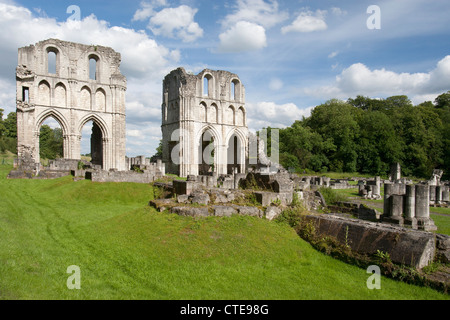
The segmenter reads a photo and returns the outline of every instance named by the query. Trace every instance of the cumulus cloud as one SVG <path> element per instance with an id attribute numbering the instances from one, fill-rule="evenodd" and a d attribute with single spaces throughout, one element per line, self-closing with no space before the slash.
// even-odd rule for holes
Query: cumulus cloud
<path id="1" fill-rule="evenodd" d="M 219 52 L 240 52 L 258 50 L 263 48 L 267 46 L 267 41 L 265 28 L 257 24 L 245 21 L 240 21 L 234 26 L 219 35 L 220 42 L 219 49 L 218 47 Z"/>
<path id="2" fill-rule="evenodd" d="M 149 37 L 144 31 L 138 31 L 128 28 L 113 26 L 93 15 L 86 17 L 79 21 L 70 20 L 60 22 L 55 19 L 43 16 L 37 16 L 28 9 L 16 4 L 1 2 L 0 7 L 0 27 L 2 31 L 0 35 L 0 57 L 0 85 L 2 89 L 0 96 L 1 107 L 10 112 L 15 111 L 15 82 L 14 73 L 17 62 L 17 49 L 49 38 L 53 38 L 80 43 L 107 46 L 122 54 L 121 71 L 128 79 L 127 102 L 127 126 L 134 135 L 138 129 L 145 134 L 139 138 L 148 142 L 148 144 L 143 143 L 143 147 L 139 147 L 135 144 L 127 144 L 129 155 L 144 154 L 152 155 L 161 135 L 160 125 L 161 117 L 161 79 L 177 65 L 181 53 L 177 50 L 170 50 Z M 146 131 L 149 122 L 153 128 L 159 128 L 159 130 Z M 147 145 L 149 149 L 142 149 Z"/>
<path id="3" fill-rule="evenodd" d="M 250 103 L 252 102 L 246 104 L 249 121 L 249 128 L 254 131 L 260 130 L 261 128 L 269 126 L 275 128 L 284 128 L 291 125 L 296 120 L 301 120 L 303 116 L 308 117 L 311 113 L 312 107 L 304 109 L 299 108 L 298 106 L 292 103 L 282 104 L 277 104 L 273 102 L 266 102 Z"/>
<path id="4" fill-rule="evenodd" d="M 176 8 L 166 8 L 156 14 L 150 19 L 149 26 L 150 30 L 156 35 L 161 35 L 172 38 L 178 38 L 185 42 L 191 42 L 203 36 L 203 29 L 194 20 L 195 14 L 199 11 L 186 5 L 182 5 Z"/>
<path id="5" fill-rule="evenodd" d="M 165 8 L 157 12 L 155 9 L 168 6 L 166 0 L 154 0 L 150 2 L 141 2 L 141 8 L 136 11 L 133 18 L 133 21 L 142 21 L 149 20 L 148 27 L 156 36 L 164 36 L 164 37 L 180 39 L 184 42 L 191 42 L 203 36 L 203 30 L 195 20 L 195 16 L 199 9 L 192 8 L 186 5 L 182 5 L 175 8 Z"/>
<path id="6" fill-rule="evenodd" d="M 240 21 L 244 21 L 256 23 L 266 28 L 270 28 L 286 20 L 289 16 L 287 12 L 279 11 L 279 7 L 278 2 L 273 0 L 268 2 L 261 0 L 237 0 L 232 14 L 227 15 L 222 21 L 223 28 L 228 28 L 235 25 Z"/>
<path id="7" fill-rule="evenodd" d="M 305 33 L 317 31 L 326 30 L 327 29 L 327 25 L 325 21 L 325 17 L 326 11 L 317 10 L 316 13 L 310 12 L 312 11 L 301 12 L 293 23 L 289 25 L 282 28 L 281 30 L 283 34 L 291 32 L 298 32 Z"/>
<path id="8" fill-rule="evenodd" d="M 450 86 L 450 54 L 438 62 L 436 68 L 427 73 L 399 73 L 384 69 L 386 68 L 372 70 L 362 63 L 356 63 L 345 69 L 337 76 L 335 82 L 331 85 L 312 88 L 307 88 L 303 91 L 309 95 L 318 97 L 337 98 L 346 98 L 358 95 L 376 96 L 380 97 L 385 96 L 404 94 L 409 96 L 415 101 L 420 97 L 429 97 L 433 95 L 447 91 Z"/>
<path id="9" fill-rule="evenodd" d="M 155 13 L 154 9 L 166 6 L 167 4 L 166 0 L 155 0 L 151 1 L 142 1 L 141 4 L 141 8 L 136 11 L 134 15 L 132 20 L 135 21 L 144 21 L 148 19 L 154 15 Z"/>

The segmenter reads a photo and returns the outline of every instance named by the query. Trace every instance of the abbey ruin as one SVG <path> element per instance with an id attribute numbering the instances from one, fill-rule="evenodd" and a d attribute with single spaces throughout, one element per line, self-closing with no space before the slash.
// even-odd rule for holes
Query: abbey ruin
<path id="1" fill-rule="evenodd" d="M 197 75 L 188 74 L 183 68 L 178 68 L 165 77 L 163 84 L 162 124 L 163 146 L 163 162 L 168 163 L 167 172 L 176 174 L 183 177 L 190 175 L 206 175 L 212 173 L 219 175 L 246 172 L 246 163 L 248 156 L 248 131 L 245 104 L 245 89 L 238 76 L 226 71 L 214 71 L 206 69 Z"/>
<path id="2" fill-rule="evenodd" d="M 17 72 L 17 104 L 18 158 L 15 169 L 10 173 L 9 178 L 52 178 L 71 174 L 76 179 L 88 179 L 101 182 L 127 182 L 150 183 L 170 173 L 186 179 L 154 184 L 167 191 L 171 197 L 150 202 L 157 210 L 192 216 L 226 216 L 234 214 L 250 215 L 273 220 L 296 201 L 302 201 L 308 210 L 320 210 L 327 206 L 318 188 L 345 189 L 352 188 L 351 182 L 357 182 L 360 196 L 366 199 L 384 199 L 384 213 L 368 208 L 358 208 L 352 213 L 358 220 L 349 222 L 341 217 L 311 218 L 314 223 L 327 225 L 337 238 L 343 239 L 342 224 L 352 231 L 353 247 L 372 252 L 380 247 L 397 252 L 399 262 L 421 267 L 432 261 L 438 245 L 446 258 L 450 260 L 450 240 L 446 238 L 437 244 L 435 238 L 426 231 L 436 230 L 429 211 L 430 204 L 449 206 L 449 184 L 440 180 L 439 172 L 429 181 L 414 185 L 400 177 L 400 166 L 395 167 L 389 180 L 383 180 L 379 177 L 359 181 L 346 179 L 335 180 L 325 177 L 301 177 L 286 170 L 265 155 L 264 142 L 249 131 L 245 101 L 245 88 L 238 75 L 229 72 L 206 69 L 194 76 L 181 67 L 171 72 L 163 79 L 161 112 L 162 116 L 162 158 L 152 164 L 146 156 L 126 158 L 126 116 L 125 95 L 127 88 L 126 78 L 120 71 L 121 55 L 110 48 L 86 45 L 52 39 L 19 49 Z M 47 168 L 40 164 L 39 149 L 39 136 L 42 123 L 49 118 L 55 119 L 62 128 L 64 140 L 64 159 L 54 159 Z M 93 122 L 91 141 L 92 161 L 88 163 L 81 161 L 80 144 L 83 126 L 89 121 Z M 236 200 L 251 196 L 256 206 L 244 205 Z M 418 242 L 411 250 L 404 246 L 412 241 Z M 404 240 L 399 244 L 390 240 L 399 237 Z M 376 236 L 380 242 L 368 241 Z"/>
<path id="3" fill-rule="evenodd" d="M 39 166 L 39 138 L 40 128 L 45 120 L 51 117 L 58 122 L 63 132 L 64 142 L 64 160 L 80 160 L 80 149 L 81 131 L 86 122 L 93 121 L 94 126 L 91 144 L 92 154 L 92 163 L 106 170 L 114 169 L 125 170 L 126 142 L 125 119 L 125 104 L 126 78 L 120 72 L 121 55 L 110 48 L 99 46 L 91 46 L 51 39 L 18 50 L 18 66 L 16 70 L 17 88 L 18 165 L 28 167 Z M 90 67 L 94 64 L 94 73 Z"/>

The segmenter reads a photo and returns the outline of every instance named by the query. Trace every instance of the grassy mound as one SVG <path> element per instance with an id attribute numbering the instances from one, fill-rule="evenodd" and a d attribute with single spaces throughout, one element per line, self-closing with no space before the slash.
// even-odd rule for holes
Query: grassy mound
<path id="1" fill-rule="evenodd" d="M 0 299 L 242 299 L 246 300 L 289 299 L 449 299 L 446 295 L 433 290 L 382 278 L 382 290 L 368 290 L 366 284 L 369 274 L 364 270 L 344 263 L 316 251 L 287 225 L 250 217 L 213 218 L 197 219 L 156 212 L 146 204 L 154 197 L 151 185 L 109 183 L 101 184 L 84 181 L 75 182 L 69 177 L 56 180 L 5 180 L 11 166 L 0 166 L 0 275 Z M 81 290 L 69 290 L 66 285 L 68 277 L 67 268 L 75 264 L 81 268 Z"/>

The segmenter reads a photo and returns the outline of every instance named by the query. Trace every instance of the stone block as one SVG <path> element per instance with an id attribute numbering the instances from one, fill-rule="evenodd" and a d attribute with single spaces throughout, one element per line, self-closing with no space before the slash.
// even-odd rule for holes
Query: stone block
<path id="1" fill-rule="evenodd" d="M 235 206 L 235 207 L 240 215 L 250 216 L 257 217 L 261 218 L 263 216 L 263 212 L 259 209 L 257 207 L 245 206 Z"/>
<path id="2" fill-rule="evenodd" d="M 175 194 L 180 195 L 190 195 L 195 191 L 197 187 L 197 183 L 192 181 L 173 180 L 173 190 Z"/>
<path id="3" fill-rule="evenodd" d="M 191 207 L 187 206 L 185 207 L 176 207 L 172 208 L 171 212 L 175 214 L 177 214 L 181 216 L 202 217 L 206 217 L 211 216 L 207 207 L 200 207 L 202 208 L 195 207 Z"/>
<path id="4" fill-rule="evenodd" d="M 214 215 L 218 217 L 230 217 L 234 214 L 237 214 L 237 210 L 230 206 L 213 206 L 214 211 Z"/>
<path id="5" fill-rule="evenodd" d="M 426 266 L 433 261 L 436 250 L 436 242 L 434 234 L 428 232 L 416 231 L 396 226 L 326 215 L 318 216 L 307 216 L 306 219 L 314 224 L 318 235 L 335 237 L 342 244 L 346 244 L 350 246 L 352 250 L 362 254 L 376 254 L 378 250 L 389 254 L 393 262 L 410 266 L 420 269 Z"/>
<path id="6" fill-rule="evenodd" d="M 266 210 L 265 213 L 266 219 L 267 219 L 271 221 L 277 218 L 282 212 L 282 210 L 278 207 L 273 206 L 269 206 Z"/>
<path id="7" fill-rule="evenodd" d="M 177 201 L 178 203 L 182 203 L 185 204 L 189 202 L 189 196 L 187 195 L 178 195 L 177 197 Z"/>
<path id="8" fill-rule="evenodd" d="M 194 204 L 204 205 L 208 205 L 210 201 L 210 198 L 208 194 L 195 194 L 191 199 L 191 203 Z"/>

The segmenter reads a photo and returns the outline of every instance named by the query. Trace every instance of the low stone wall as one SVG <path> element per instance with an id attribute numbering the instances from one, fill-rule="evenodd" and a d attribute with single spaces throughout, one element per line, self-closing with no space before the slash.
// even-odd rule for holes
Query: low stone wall
<path id="1" fill-rule="evenodd" d="M 86 179 L 91 180 L 94 182 L 103 182 L 101 183 L 110 182 L 119 182 L 142 183 L 151 183 L 158 178 L 154 174 L 148 173 L 139 173 L 132 171 L 94 171 L 90 172 L 86 172 Z"/>
<path id="2" fill-rule="evenodd" d="M 338 202 L 334 205 L 327 206 L 328 211 L 334 213 L 346 213 L 350 214 L 359 219 L 371 221 L 375 222 L 379 222 L 381 218 L 382 214 L 375 209 L 370 208 L 363 204 L 360 204 L 348 202 Z"/>
<path id="3" fill-rule="evenodd" d="M 389 254 L 393 262 L 410 266 L 420 269 L 426 266 L 433 261 L 436 251 L 436 239 L 433 233 L 412 230 L 390 225 L 326 215 L 308 216 L 305 218 L 314 225 L 317 233 L 323 236 L 330 236 L 337 239 L 342 245 L 349 245 L 351 249 L 358 253 L 371 255 L 376 254 L 378 250 Z"/>
<path id="4" fill-rule="evenodd" d="M 19 170 L 13 170 L 9 173 L 7 178 L 10 179 L 55 179 L 71 175 L 71 171 L 57 170 L 40 170 L 37 174 L 37 171 L 22 170 L 18 169 Z"/>

